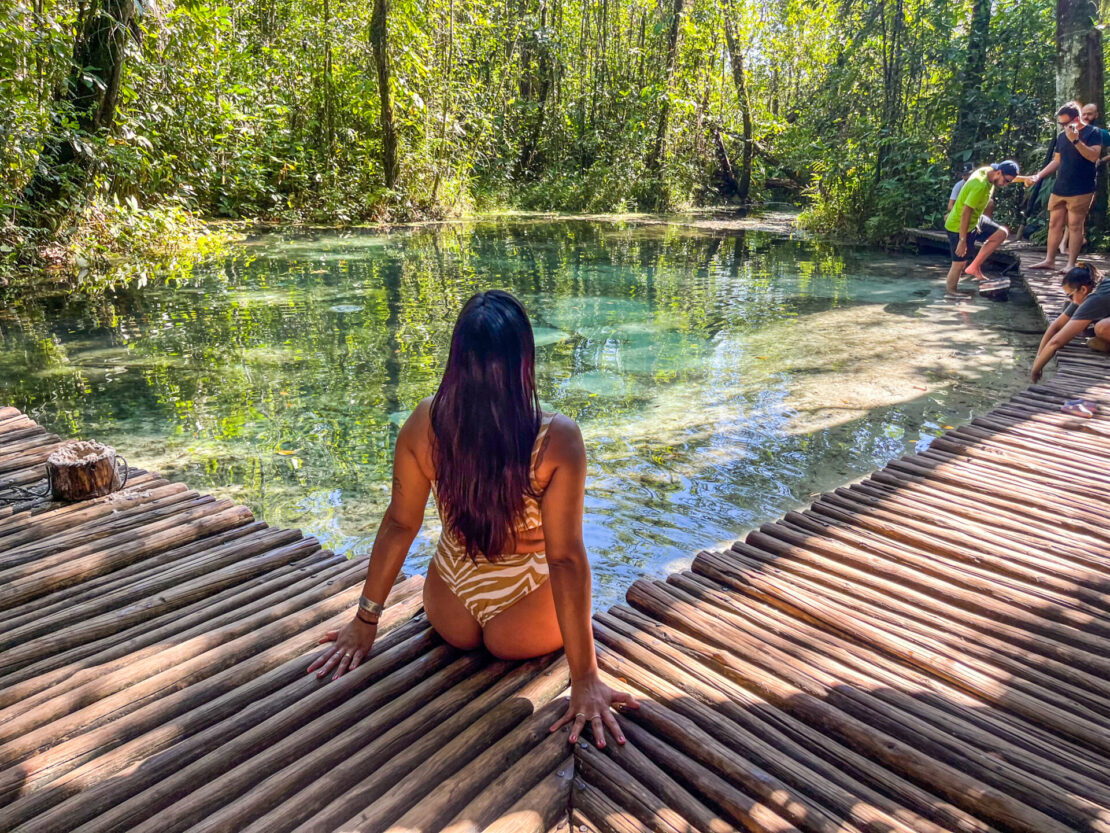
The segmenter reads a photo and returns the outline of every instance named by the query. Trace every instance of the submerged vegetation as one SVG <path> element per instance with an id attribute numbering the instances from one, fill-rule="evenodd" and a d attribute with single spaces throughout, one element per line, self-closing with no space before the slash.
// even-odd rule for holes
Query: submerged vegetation
<path id="1" fill-rule="evenodd" d="M 873 240 L 939 216 L 953 165 L 1010 156 L 1033 165 L 1053 135 L 1049 118 L 1060 95 L 1101 96 L 1101 44 L 1095 4 L 1076 0 L 615 0 L 392 0 L 182 0 L 13 0 L 0 11 L 0 208 L 3 263 L 44 259 L 59 240 L 65 261 L 78 270 L 81 246 L 156 253 L 161 242 L 196 235 L 190 216 L 336 225 L 444 217 L 498 206 L 582 211 L 669 210 L 698 205 L 784 201 L 804 208 L 803 221 L 815 228 Z M 1067 45 L 1078 37 L 1098 48 L 1081 54 Z M 1068 32 L 1056 32 L 1057 18 L 1070 20 Z"/>

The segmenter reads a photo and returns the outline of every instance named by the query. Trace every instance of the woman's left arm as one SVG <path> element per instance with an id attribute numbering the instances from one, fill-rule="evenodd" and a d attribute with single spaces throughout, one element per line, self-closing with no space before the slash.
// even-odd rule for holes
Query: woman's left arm
<path id="1" fill-rule="evenodd" d="M 1057 331 L 1047 342 L 1043 343 L 1034 362 L 1031 374 L 1031 381 L 1036 384 L 1040 379 L 1047 364 L 1060 348 L 1064 346 L 1081 333 L 1091 324 L 1091 320 L 1072 318 Z"/>
<path id="2" fill-rule="evenodd" d="M 419 465 L 418 458 L 422 431 L 426 435 L 428 428 L 426 405 L 422 403 L 406 422 L 399 433 L 395 448 L 391 502 L 386 511 L 373 544 L 362 595 L 373 602 L 383 604 L 422 525 L 431 484 Z M 333 643 L 308 668 L 309 673 L 315 671 L 321 678 L 334 670 L 333 680 L 356 668 L 369 655 L 377 630 L 376 617 L 364 618 L 357 611 L 349 623 L 340 630 L 327 632 L 321 641 Z"/>
<path id="3" fill-rule="evenodd" d="M 571 724 L 568 742 L 575 743 L 586 723 L 590 723 L 598 748 L 605 747 L 605 728 L 622 744 L 626 742 L 610 707 L 615 704 L 636 708 L 637 703 L 631 694 L 613 690 L 600 679 L 592 633 L 591 573 L 582 533 L 586 464 L 585 448 L 578 425 L 568 419 L 559 417 L 552 423 L 546 457 L 556 466 L 541 501 L 541 510 L 552 593 L 571 677 L 571 699 L 566 711 L 549 730 L 554 731 L 566 724 Z"/>

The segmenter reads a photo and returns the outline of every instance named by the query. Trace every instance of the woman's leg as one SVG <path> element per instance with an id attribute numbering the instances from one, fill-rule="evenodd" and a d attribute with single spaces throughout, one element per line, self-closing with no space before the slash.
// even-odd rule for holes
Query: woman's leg
<path id="1" fill-rule="evenodd" d="M 1092 349 L 1102 352 L 1110 352 L 1110 318 L 1103 318 L 1094 325 L 1095 336 L 1087 341 L 1087 345 Z"/>
<path id="2" fill-rule="evenodd" d="M 563 647 L 562 635 L 559 629 L 550 583 L 546 580 L 541 586 L 497 615 L 486 624 L 483 633 L 486 648 L 497 657 L 510 660 L 537 657 L 557 650 Z"/>
<path id="3" fill-rule="evenodd" d="M 434 563 L 429 565 L 423 592 L 423 600 L 426 614 L 430 623 L 445 641 L 462 650 L 473 650 L 482 645 L 482 627 L 439 575 Z"/>

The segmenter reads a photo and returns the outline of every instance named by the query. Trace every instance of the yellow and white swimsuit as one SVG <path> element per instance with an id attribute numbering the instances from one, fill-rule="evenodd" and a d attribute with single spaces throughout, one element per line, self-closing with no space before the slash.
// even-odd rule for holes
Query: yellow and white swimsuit
<path id="1" fill-rule="evenodd" d="M 502 554 L 492 561 L 481 553 L 473 560 L 467 556 L 465 546 L 452 535 L 447 525 L 433 482 L 432 487 L 443 528 L 433 561 L 440 576 L 482 627 L 500 613 L 543 585 L 550 575 L 545 552 Z M 542 492 L 536 479 L 536 468 L 554 413 L 543 417 L 531 456 L 530 469 L 531 485 L 535 496 L 524 495 L 524 511 L 516 527 L 517 532 L 531 531 L 543 526 L 539 502 Z"/>

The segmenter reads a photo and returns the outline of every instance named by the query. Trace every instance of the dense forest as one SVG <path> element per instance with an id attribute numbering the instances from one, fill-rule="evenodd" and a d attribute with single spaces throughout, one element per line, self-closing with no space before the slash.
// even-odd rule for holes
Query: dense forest
<path id="1" fill-rule="evenodd" d="M 6 219 L 0 251 L 11 259 L 26 240 L 57 239 L 91 224 L 118 243 L 139 231 L 164 239 L 193 216 L 342 224 L 442 217 L 497 207 L 575 211 L 672 210 L 704 205 L 784 202 L 800 206 L 810 227 L 860 238 L 883 239 L 907 225 L 937 221 L 954 167 L 1011 156 L 1038 168 L 1053 132 L 1053 109 L 1069 97 L 1102 103 L 1102 19 L 1091 0 L 373 0 L 7 0 L 0 14 L 0 210 Z"/>

